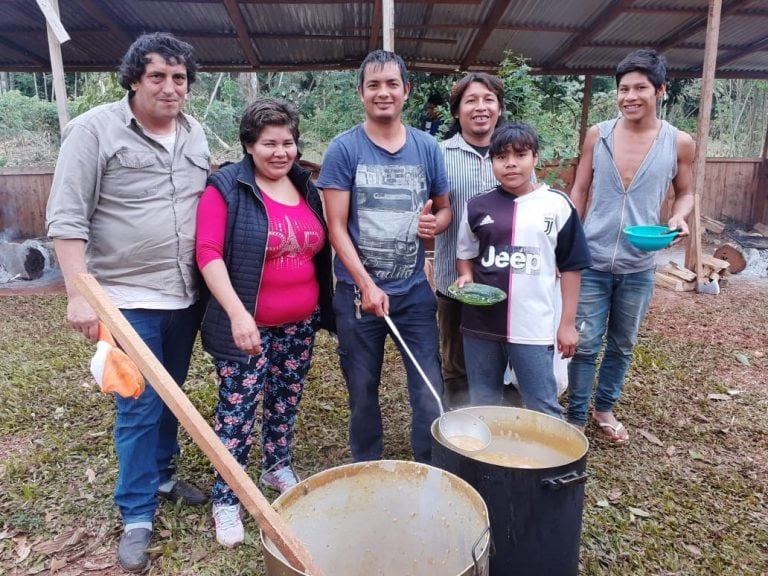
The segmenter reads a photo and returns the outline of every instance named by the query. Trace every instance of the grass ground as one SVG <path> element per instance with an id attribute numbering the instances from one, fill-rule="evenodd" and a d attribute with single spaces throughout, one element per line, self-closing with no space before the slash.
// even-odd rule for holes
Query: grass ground
<path id="1" fill-rule="evenodd" d="M 719 297 L 658 291 L 642 335 L 618 412 L 633 437 L 622 448 L 603 442 L 596 428 L 586 430 L 592 444 L 589 451 L 580 575 L 768 575 L 768 283 L 733 282 Z M 110 499 L 117 468 L 112 442 L 113 409 L 111 399 L 96 392 L 86 365 L 93 349 L 66 326 L 63 296 L 2 296 L 0 324 L 0 574 L 119 575 L 114 552 L 121 524 Z M 230 552 L 216 545 L 209 513 L 165 504 L 160 508 L 151 574 L 217 575 L 264 574 L 256 525 L 248 518 L 246 545 Z M 324 333 L 319 339 L 295 437 L 295 463 L 303 476 L 349 461 L 345 391 L 331 341 Z M 386 361 L 381 395 L 387 422 L 385 457 L 408 459 L 408 419 L 399 357 L 391 348 Z M 187 386 L 188 395 L 209 422 L 217 394 L 209 361 L 197 350 Z M 212 481 L 212 466 L 184 432 L 180 474 L 209 489 Z"/>

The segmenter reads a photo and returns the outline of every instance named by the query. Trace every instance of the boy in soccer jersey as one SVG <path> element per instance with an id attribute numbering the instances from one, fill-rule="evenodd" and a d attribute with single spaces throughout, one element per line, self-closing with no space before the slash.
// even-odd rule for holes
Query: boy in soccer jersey
<path id="1" fill-rule="evenodd" d="M 458 287 L 474 281 L 503 289 L 509 295 L 505 301 L 491 306 L 467 306 L 463 308 L 462 329 L 471 403 L 476 406 L 501 404 L 503 389 L 503 376 L 507 363 L 515 370 L 524 404 L 528 408 L 562 419 L 562 410 L 557 400 L 557 386 L 553 370 L 553 354 L 558 353 L 567 358 L 573 356 L 578 337 L 575 321 L 578 300 L 581 270 L 590 266 L 591 260 L 578 214 L 565 193 L 531 181 L 531 176 L 538 159 L 538 136 L 531 126 L 515 123 L 498 128 L 492 137 L 490 152 L 494 174 L 501 185 L 469 200 L 460 225 L 457 249 Z M 556 334 L 553 330 L 556 298 L 562 298 L 562 315 Z M 559 276 L 560 294 L 556 293 Z"/>

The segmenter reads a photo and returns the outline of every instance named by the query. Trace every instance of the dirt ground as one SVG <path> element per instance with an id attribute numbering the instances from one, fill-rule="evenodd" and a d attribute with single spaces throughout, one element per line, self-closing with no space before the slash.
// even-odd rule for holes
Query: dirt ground
<path id="1" fill-rule="evenodd" d="M 728 357 L 714 357 L 705 361 L 706 366 L 684 366 L 685 370 L 702 369 L 709 370 L 719 385 L 718 390 L 740 393 L 743 397 L 764 396 L 768 383 L 748 361 L 763 363 L 768 349 L 768 279 L 736 274 L 729 277 L 717 295 L 677 292 L 657 287 L 643 330 L 644 335 L 662 336 L 665 344 L 676 347 L 703 345 L 714 350 L 727 350 Z M 642 501 L 641 488 L 647 484 L 654 499 L 658 497 L 659 490 L 651 491 L 653 476 L 646 477 L 631 468 L 633 460 L 645 461 L 661 441 L 665 441 L 664 454 L 655 459 L 663 463 L 682 459 L 694 449 L 686 449 L 685 433 L 699 425 L 722 428 L 705 408 L 693 416 L 676 414 L 668 421 L 650 421 L 647 411 L 641 417 L 625 406 L 624 413 L 635 436 L 633 444 L 620 453 L 597 442 L 591 454 L 591 466 L 596 476 L 588 488 L 582 574 L 613 574 L 612 570 L 595 568 L 596 563 L 602 565 L 612 556 L 598 545 L 599 537 L 590 532 L 592 526 L 605 526 L 607 512 L 619 507 L 602 508 L 602 493 L 615 494 L 623 479 L 608 472 L 615 468 L 626 469 L 627 482 L 624 499 Z M 116 566 L 114 552 L 118 526 L 106 522 L 101 529 L 84 533 L 72 529 L 43 544 L 62 547 L 62 552 L 73 551 L 60 566 L 55 564 L 34 565 L 18 560 L 8 573 L 15 575 L 29 574 L 44 566 L 44 572 L 67 576 L 86 574 L 112 576 L 124 573 Z M 738 431 L 724 429 L 720 433 L 732 457 L 735 444 L 744 453 L 734 460 L 749 462 L 749 470 L 768 471 L 768 452 L 751 449 L 758 444 L 746 429 Z M 41 280 L 0 286 L 0 295 L 64 294 L 64 285 L 60 274 L 49 272 Z M 0 463 L 35 449 L 32 440 L 11 435 L 0 439 Z M 16 554 L 29 548 L 33 555 L 42 544 L 30 536 L 0 529 L 0 543 L 13 537 Z M 3 314 L 9 317 L 33 316 L 30 307 L 37 304 L 26 299 L 8 299 L 4 304 L 0 297 Z M 685 252 L 680 247 L 658 252 L 657 261 L 662 264 L 670 260 L 681 262 Z M 687 475 L 697 466 L 710 466 L 707 461 L 684 462 Z M 644 400 L 637 391 L 641 388 L 637 382 L 631 391 L 638 407 Z M 705 245 L 705 254 L 711 254 L 717 242 L 709 238 Z M 658 572 L 658 567 L 642 574 L 682 574 L 687 572 Z M 212 562 L 222 553 L 206 551 L 207 561 Z M 153 573 L 169 573 L 166 568 L 157 567 Z M 700 448 L 691 440 L 691 446 L 704 453 L 707 446 Z M 637 537 L 636 528 L 627 528 L 628 533 Z M 648 495 L 644 501 L 649 508 L 653 499 Z M 646 546 L 656 537 L 641 541 Z M 710 475 L 716 477 L 721 464 Z M 697 392 L 706 397 L 709 390 Z M 645 467 L 652 468 L 652 462 L 648 460 Z M 177 573 L 191 573 L 188 568 Z M 761 574 L 747 570 L 740 573 Z M 590 429 L 589 434 L 596 436 L 597 432 Z"/>

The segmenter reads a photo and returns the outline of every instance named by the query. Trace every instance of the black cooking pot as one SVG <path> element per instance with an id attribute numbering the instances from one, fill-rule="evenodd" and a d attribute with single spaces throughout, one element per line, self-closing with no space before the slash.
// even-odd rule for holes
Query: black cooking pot
<path id="1" fill-rule="evenodd" d="M 492 406 L 483 406 L 462 409 L 485 421 L 492 433 L 492 443 L 482 452 L 464 452 L 441 436 L 437 420 L 432 425 L 432 464 L 457 475 L 475 488 L 488 505 L 493 546 L 490 559 L 490 576 L 576 576 L 578 571 L 587 452 L 589 444 L 584 434 L 563 421 L 544 414 L 519 408 Z"/>

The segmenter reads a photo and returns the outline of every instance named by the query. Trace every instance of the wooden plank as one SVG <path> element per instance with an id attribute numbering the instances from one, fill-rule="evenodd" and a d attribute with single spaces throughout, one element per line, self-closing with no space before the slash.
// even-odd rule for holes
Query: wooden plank
<path id="1" fill-rule="evenodd" d="M 693 215 L 689 220 L 689 226 L 691 239 L 686 259 L 686 267 L 695 268 L 697 286 L 703 285 L 704 279 L 701 262 L 702 254 L 702 238 L 700 217 L 702 213 L 701 204 L 701 197 L 704 192 L 706 159 L 713 94 L 713 86 L 715 71 L 722 4 L 722 0 L 709 0 L 702 75 L 701 101 L 698 110 L 696 142 L 693 170 L 693 181 L 694 203 Z"/>
<path id="2" fill-rule="evenodd" d="M 58 5 L 56 0 L 53 3 L 49 0 L 36 0 L 38 6 L 43 13 L 47 23 L 59 43 L 62 44 L 70 40 L 70 37 L 60 20 L 58 10 Z"/>
<path id="3" fill-rule="evenodd" d="M 703 215 L 701 217 L 701 222 L 704 228 L 709 231 L 716 234 L 721 234 L 725 229 L 725 224 L 707 216 Z"/>
<path id="4" fill-rule="evenodd" d="M 38 4 L 44 12 L 47 22 L 47 32 L 51 67 L 53 79 L 53 91 L 57 107 L 60 133 L 63 133 L 64 129 L 70 118 L 67 106 L 67 97 L 64 70 L 61 49 L 61 44 L 69 40 L 69 36 L 62 26 L 61 31 L 65 39 L 60 40 L 54 30 L 56 23 L 61 24 L 58 18 L 59 9 L 58 4 L 58 0 L 49 0 L 42 2 L 38 0 Z M 47 10 L 49 7 L 54 13 L 50 19 Z"/>
<path id="5" fill-rule="evenodd" d="M 701 198 L 698 192 L 694 194 L 694 209 L 692 214 L 689 219 L 690 236 L 686 254 L 685 265 L 686 267 L 695 271 L 697 278 L 696 282 L 700 284 L 704 281 L 704 276 L 702 264 L 702 239 L 700 221 L 700 212 L 701 214 L 700 202 Z"/>
<path id="6" fill-rule="evenodd" d="M 702 261 L 703 264 L 710 267 L 717 272 L 724 270 L 728 270 L 732 264 L 729 261 L 717 258 L 712 255 L 706 255 L 708 256 L 703 256 Z"/>
<path id="7" fill-rule="evenodd" d="M 675 262 L 671 261 L 662 267 L 660 271 L 667 275 L 682 279 L 683 281 L 690 282 L 696 280 L 696 273 L 688 269 L 681 266 Z"/>
<path id="8" fill-rule="evenodd" d="M 753 208 L 752 221 L 762 222 L 768 220 L 768 126 L 767 128 L 763 148 L 763 152 L 756 176 L 756 197 L 755 204 Z"/>
<path id="9" fill-rule="evenodd" d="M 209 458 L 215 467 L 246 508 L 255 518 L 259 526 L 293 567 L 314 576 L 319 576 L 323 573 L 314 562 L 303 544 L 291 531 L 283 519 L 272 507 L 249 476 L 230 453 L 209 425 L 118 309 L 111 301 L 92 275 L 80 273 L 75 280 L 76 287 L 98 314 L 122 348 L 134 362 L 158 394 L 201 449 Z"/>
<path id="10" fill-rule="evenodd" d="M 655 276 L 656 284 L 669 289 L 679 292 L 695 290 L 696 282 L 687 282 L 679 278 L 674 277 L 662 272 L 657 272 Z"/>

